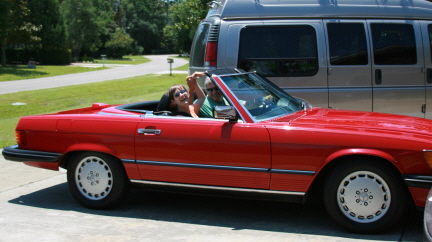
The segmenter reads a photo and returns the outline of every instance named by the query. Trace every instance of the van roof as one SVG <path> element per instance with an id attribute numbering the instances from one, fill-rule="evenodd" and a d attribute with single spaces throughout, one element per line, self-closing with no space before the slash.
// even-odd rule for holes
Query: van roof
<path id="1" fill-rule="evenodd" d="M 215 16 L 221 16 L 219 17 L 226 20 L 243 19 L 276 19 L 299 18 L 353 18 L 357 19 L 361 18 L 392 19 L 421 19 L 432 20 L 432 2 L 425 0 L 214 0 L 210 10 L 206 17 Z"/>

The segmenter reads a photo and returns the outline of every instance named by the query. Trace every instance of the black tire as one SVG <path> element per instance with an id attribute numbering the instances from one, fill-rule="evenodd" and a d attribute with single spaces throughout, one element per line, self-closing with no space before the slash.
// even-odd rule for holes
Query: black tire
<path id="1" fill-rule="evenodd" d="M 84 152 L 74 156 L 68 166 L 67 177 L 69 189 L 73 196 L 79 203 L 88 208 L 95 209 L 106 209 L 117 205 L 127 194 L 129 187 L 129 182 L 123 167 L 117 159 L 109 155 L 95 152 Z"/>
<path id="2" fill-rule="evenodd" d="M 399 223 L 405 212 L 407 204 L 407 190 L 403 183 L 401 176 L 388 165 L 382 163 L 376 159 L 369 159 L 365 157 L 347 160 L 331 171 L 324 186 L 324 194 L 323 196 L 326 209 L 330 217 L 341 227 L 351 232 L 358 233 L 382 233 Z"/>

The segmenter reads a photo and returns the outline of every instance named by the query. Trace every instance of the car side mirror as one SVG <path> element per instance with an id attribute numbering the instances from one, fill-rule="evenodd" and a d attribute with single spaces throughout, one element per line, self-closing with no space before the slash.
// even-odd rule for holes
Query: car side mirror
<path id="1" fill-rule="evenodd" d="M 222 119 L 237 120 L 237 113 L 233 106 L 215 106 L 213 110 L 213 112 L 214 118 L 218 119 Z"/>

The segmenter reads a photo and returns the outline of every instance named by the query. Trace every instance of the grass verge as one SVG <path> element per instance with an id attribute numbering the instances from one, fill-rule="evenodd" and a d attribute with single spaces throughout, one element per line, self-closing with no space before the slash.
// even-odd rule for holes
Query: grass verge
<path id="1" fill-rule="evenodd" d="M 61 75 L 79 73 L 107 69 L 102 67 L 100 68 L 76 67 L 70 66 L 38 66 L 34 69 L 29 68 L 23 65 L 19 65 L 15 66 L 10 65 L 4 67 L 0 66 L 0 81 L 8 81 L 28 79 L 38 78 L 45 77 Z"/>
<path id="2" fill-rule="evenodd" d="M 38 114 L 50 113 L 72 109 L 87 107 L 96 102 L 101 102 L 109 104 L 119 104 L 150 100 L 158 100 L 165 91 L 173 84 L 185 84 L 186 74 L 173 74 L 171 77 L 168 73 L 163 75 L 148 75 L 117 80 L 63 87 L 32 91 L 27 91 L 0 95 L 0 124 L 0 148 L 15 144 L 14 129 L 20 117 Z M 24 103 L 27 105 L 11 105 L 14 103 Z"/>
<path id="3" fill-rule="evenodd" d="M 134 65 L 139 64 L 146 63 L 150 61 L 151 60 L 141 55 L 134 56 L 130 56 L 130 55 L 128 56 L 123 56 L 123 59 L 120 60 L 116 59 L 106 59 L 108 60 L 96 59 L 94 61 L 95 63 L 114 64 L 127 64 Z"/>

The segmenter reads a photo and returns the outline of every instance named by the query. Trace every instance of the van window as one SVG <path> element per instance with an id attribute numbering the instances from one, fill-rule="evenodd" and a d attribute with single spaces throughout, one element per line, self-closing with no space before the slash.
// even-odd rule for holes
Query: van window
<path id="1" fill-rule="evenodd" d="M 428 25 L 428 29 L 429 35 L 430 46 L 431 56 L 430 55 L 431 59 L 431 63 L 432 61 L 432 25 Z"/>
<path id="2" fill-rule="evenodd" d="M 249 27 L 242 28 L 240 35 L 240 42 L 238 63 L 238 67 L 246 71 L 256 71 L 266 76 L 308 76 L 315 75 L 318 70 L 318 63 L 316 33 L 312 26 L 306 25 L 294 25 L 292 26 Z"/>
<path id="3" fill-rule="evenodd" d="M 202 67 L 204 66 L 205 56 L 206 45 L 210 26 L 209 24 L 200 24 L 197 29 L 197 32 L 195 38 L 195 42 L 193 45 L 193 56 L 191 56 L 190 64 L 193 66 Z"/>
<path id="4" fill-rule="evenodd" d="M 376 65 L 411 65 L 417 63 L 416 44 L 413 26 L 409 24 L 383 24 L 371 23 L 374 57 L 374 61 Z"/>
<path id="5" fill-rule="evenodd" d="M 331 65 L 368 65 L 368 57 L 366 39 L 365 29 L 363 23 L 328 23 L 327 26 L 328 29 L 329 41 L 330 61 Z"/>

